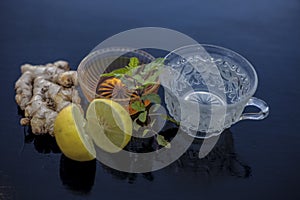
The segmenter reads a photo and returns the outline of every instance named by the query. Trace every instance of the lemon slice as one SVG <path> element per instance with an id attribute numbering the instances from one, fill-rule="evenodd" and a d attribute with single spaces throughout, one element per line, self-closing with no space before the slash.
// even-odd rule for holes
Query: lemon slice
<path id="1" fill-rule="evenodd" d="M 118 103 L 114 101 L 107 99 L 94 99 L 90 104 L 87 110 L 86 114 L 87 124 L 86 129 L 88 133 L 93 139 L 94 142 L 98 147 L 107 152 L 114 153 L 121 151 L 128 143 L 130 141 L 132 133 L 132 121 L 130 116 L 128 112 Z"/>
<path id="2" fill-rule="evenodd" d="M 63 110 L 59 112 L 58 116 L 56 118 L 54 125 L 54 133 L 56 141 L 59 147 L 64 154 L 71 159 L 78 161 L 87 161 L 92 160 L 96 157 L 96 153 L 94 147 L 94 145 L 90 137 L 86 133 L 84 129 L 85 120 L 83 115 L 79 107 L 75 104 L 71 104 L 63 109 Z"/>

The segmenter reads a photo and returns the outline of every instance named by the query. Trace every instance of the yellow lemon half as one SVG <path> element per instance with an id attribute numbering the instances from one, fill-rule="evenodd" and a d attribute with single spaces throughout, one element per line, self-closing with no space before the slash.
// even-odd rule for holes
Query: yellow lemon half
<path id="1" fill-rule="evenodd" d="M 93 160 L 96 156 L 96 154 L 93 143 L 90 137 L 86 133 L 84 129 L 85 120 L 83 114 L 80 109 L 78 105 L 72 104 L 63 109 L 56 118 L 54 125 L 54 133 L 56 141 L 59 147 L 64 154 L 71 159 L 78 161 L 86 161 Z"/>
<path id="2" fill-rule="evenodd" d="M 114 153 L 121 151 L 128 143 L 130 141 L 132 133 L 132 121 L 130 116 L 128 112 L 118 103 L 114 101 L 107 99 L 94 99 L 90 104 L 87 110 L 86 115 L 87 123 L 86 130 L 91 137 L 92 137 L 94 142 L 98 147 L 107 152 Z"/>

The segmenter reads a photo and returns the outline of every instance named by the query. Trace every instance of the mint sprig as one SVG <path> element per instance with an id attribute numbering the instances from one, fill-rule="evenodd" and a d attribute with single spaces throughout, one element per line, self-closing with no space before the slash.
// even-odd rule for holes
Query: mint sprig
<path id="1" fill-rule="evenodd" d="M 140 62 L 139 62 L 138 58 L 134 57 L 131 57 L 129 61 L 128 66 L 126 66 L 123 68 L 117 69 L 112 71 L 108 73 L 101 74 L 100 77 L 115 77 L 120 78 L 124 76 L 126 74 L 131 73 L 129 72 L 133 70 L 133 69 L 138 67 Z"/>
<path id="2" fill-rule="evenodd" d="M 161 73 L 163 69 L 164 60 L 163 58 L 159 58 L 155 60 L 150 63 L 144 65 L 140 65 L 140 61 L 136 57 L 132 57 L 129 61 L 128 65 L 122 68 L 114 70 L 108 73 L 102 74 L 101 77 L 115 77 L 121 79 L 122 83 L 130 90 L 142 91 L 149 86 L 152 85 L 158 84 L 158 78 Z M 160 95 L 153 93 L 142 95 L 139 99 L 131 103 L 131 108 L 138 112 L 137 118 L 133 120 L 133 128 L 136 132 L 141 130 L 141 125 L 138 124 L 138 120 L 142 123 L 146 123 L 149 114 L 144 103 L 147 100 L 151 102 L 154 106 L 153 111 L 155 111 L 159 108 L 157 105 L 161 104 L 161 100 Z M 158 144 L 167 148 L 171 148 L 171 144 L 163 137 L 165 136 L 160 135 L 151 128 L 155 125 L 156 120 L 153 120 L 149 125 L 150 127 L 143 130 L 142 136 L 144 137 L 150 132 L 155 132 L 155 138 Z M 179 123 L 168 116 L 162 116 L 163 118 L 177 124 Z"/>
<path id="3" fill-rule="evenodd" d="M 158 144 L 167 148 L 171 148 L 171 144 L 164 138 L 164 136 L 157 134 L 156 141 L 157 139 Z"/>
<path id="4" fill-rule="evenodd" d="M 129 62 L 128 65 L 122 68 L 114 70 L 111 72 L 100 75 L 102 77 L 115 77 L 121 79 L 128 89 L 139 89 L 141 90 L 151 85 L 157 84 L 158 78 L 163 68 L 162 66 L 164 62 L 164 58 L 159 58 L 155 60 L 150 63 L 143 65 L 139 65 L 140 63 L 137 57 L 132 57 Z"/>

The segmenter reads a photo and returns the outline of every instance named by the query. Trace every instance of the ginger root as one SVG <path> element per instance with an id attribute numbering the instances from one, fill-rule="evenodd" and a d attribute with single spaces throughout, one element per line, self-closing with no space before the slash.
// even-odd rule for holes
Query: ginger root
<path id="1" fill-rule="evenodd" d="M 71 103 L 80 104 L 81 99 L 75 86 L 77 85 L 77 71 L 69 71 L 70 69 L 69 64 L 65 61 L 57 61 L 57 62 L 44 65 L 39 65 L 35 66 L 27 64 L 21 66 L 22 75 L 17 81 L 15 85 L 16 96 L 15 99 L 20 108 L 25 111 L 25 117 L 20 120 L 20 125 L 30 125 L 34 134 L 49 134 L 53 136 L 54 121 L 58 113 L 65 107 Z"/>
<path id="2" fill-rule="evenodd" d="M 32 73 L 30 72 L 26 72 L 22 74 L 22 75 L 15 84 L 15 88 L 16 92 L 15 100 L 22 110 L 24 110 L 27 104 L 30 100 L 32 97 L 32 84 L 34 77 Z"/>
<path id="3" fill-rule="evenodd" d="M 54 63 L 49 63 L 45 65 L 38 65 L 32 66 L 34 65 L 26 64 L 21 66 L 21 72 L 23 73 L 27 71 L 28 71 L 35 75 L 36 76 L 42 75 L 45 76 L 51 76 L 70 70 L 69 64 L 65 61 L 58 61 Z"/>

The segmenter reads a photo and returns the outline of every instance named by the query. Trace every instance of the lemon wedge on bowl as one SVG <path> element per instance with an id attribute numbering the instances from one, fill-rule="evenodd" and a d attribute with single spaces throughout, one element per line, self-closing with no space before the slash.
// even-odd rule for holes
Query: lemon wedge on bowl
<path id="1" fill-rule="evenodd" d="M 108 99 L 94 99 L 90 104 L 87 110 L 86 115 L 87 123 L 85 128 L 89 135 L 93 140 L 96 146 L 107 152 L 111 153 L 115 153 L 120 151 L 127 145 L 131 138 L 132 132 L 132 121 L 130 116 L 128 112 L 118 103 L 112 100 Z"/>
<path id="2" fill-rule="evenodd" d="M 56 141 L 59 147 L 64 154 L 69 158 L 78 161 L 87 161 L 95 159 L 96 155 L 96 151 L 95 151 L 93 142 L 84 129 L 84 125 L 86 122 L 79 106 L 75 104 L 71 104 L 63 109 L 63 110 L 59 112 L 58 116 L 56 118 L 54 125 L 54 133 Z"/>

